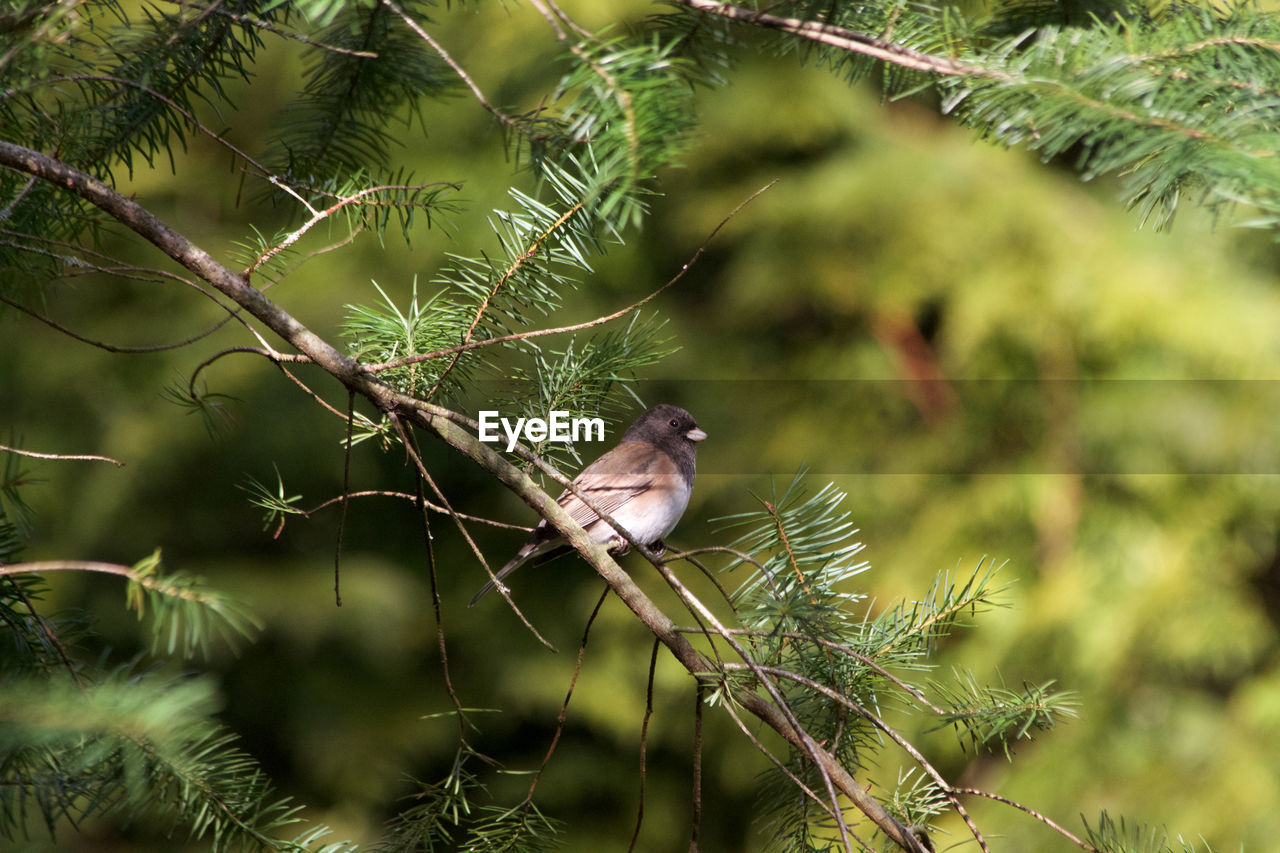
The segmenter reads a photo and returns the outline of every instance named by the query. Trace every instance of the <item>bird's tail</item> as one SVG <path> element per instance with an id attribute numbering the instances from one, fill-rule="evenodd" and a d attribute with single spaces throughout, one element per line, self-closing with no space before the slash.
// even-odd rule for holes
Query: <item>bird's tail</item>
<path id="1" fill-rule="evenodd" d="M 476 594 L 467 606 L 472 607 L 499 582 L 526 562 L 533 553 L 533 548 L 526 549 L 522 548 L 514 557 L 495 574 L 493 579 L 489 580 Z"/>

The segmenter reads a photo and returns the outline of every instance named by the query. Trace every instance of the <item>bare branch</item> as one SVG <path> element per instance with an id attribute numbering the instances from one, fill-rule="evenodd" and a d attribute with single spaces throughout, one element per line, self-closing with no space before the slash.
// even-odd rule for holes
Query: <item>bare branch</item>
<path id="1" fill-rule="evenodd" d="M 1084 850 L 1090 853 L 1098 853 L 1098 849 L 1084 841 L 1051 819 L 1039 812 L 1011 799 L 989 792 L 980 789 L 964 787 L 951 789 L 957 794 L 988 798 L 1022 811 L 1053 829 Z"/>
<path id="2" fill-rule="evenodd" d="M 77 341 L 113 354 L 146 354 L 182 348 L 205 338 L 217 331 L 233 318 L 227 316 L 209 328 L 182 341 L 164 344 L 133 346 L 124 346 L 112 344 L 82 335 L 59 323 L 7 297 L 0 296 L 0 302 L 22 313 L 64 335 Z"/>
<path id="3" fill-rule="evenodd" d="M 42 459 L 64 461 L 99 461 L 111 463 L 118 467 L 124 467 L 125 463 L 110 457 L 88 454 L 59 454 L 47 453 L 25 450 L 0 444 L 0 450 L 18 455 Z"/>
<path id="4" fill-rule="evenodd" d="M 478 102 L 504 125 L 515 128 L 519 126 L 519 122 L 504 113 L 489 102 L 479 87 L 460 64 L 414 19 L 392 0 L 382 0 L 383 3 L 403 20 L 409 28 L 428 44 L 455 73 L 472 92 Z"/>
<path id="5" fill-rule="evenodd" d="M 852 851 L 849 831 L 840 809 L 830 767 L 821 760 L 823 755 L 831 755 L 821 748 L 801 725 L 774 681 L 766 676 L 769 668 L 761 666 L 733 637 L 731 633 L 710 610 L 685 587 L 665 565 L 653 560 L 654 564 L 667 582 L 687 604 L 697 611 L 698 616 L 712 625 L 716 630 L 743 660 L 743 664 L 723 663 L 725 670 L 740 666 L 753 672 L 772 700 L 770 707 L 781 713 L 794 737 L 787 737 L 818 769 L 828 790 L 834 816 L 846 849 Z M 858 795 L 853 795 L 847 790 L 841 790 L 862 811 L 874 820 L 873 812 L 878 808 L 888 820 L 893 820 L 881 804 L 855 785 Z M 832 763 L 842 771 L 845 769 L 832 758 Z M 745 701 L 749 697 L 760 698 L 753 693 L 741 698 Z"/>
<path id="6" fill-rule="evenodd" d="M 830 804 L 824 799 L 820 797 L 781 760 L 772 754 L 766 745 L 760 741 L 740 717 L 731 703 L 725 703 L 724 707 L 748 741 L 794 784 L 803 793 L 835 820 L 836 816 Z M 864 850 L 874 853 L 874 849 L 862 839 L 850 831 L 851 837 L 859 843 Z"/>
<path id="7" fill-rule="evenodd" d="M 462 519 L 489 525 L 495 527 L 529 533 L 533 528 L 523 525 L 518 525 L 460 512 L 452 512 L 446 508 L 432 503 L 424 498 L 422 502 L 424 508 L 438 514 L 455 515 Z M 372 497 L 391 497 L 416 503 L 419 499 L 418 495 L 386 490 L 362 490 L 348 493 L 345 498 Z M 298 510 L 300 515 L 307 517 L 345 499 L 341 496 L 326 500 L 309 510 Z"/>
<path id="8" fill-rule="evenodd" d="M 639 790 L 636 823 L 627 849 L 628 853 L 634 852 L 643 824 L 647 775 L 646 759 L 648 728 L 653 713 L 654 683 L 658 653 L 660 645 L 656 638 L 652 644 L 648 673 L 645 710 L 643 715 L 640 734 L 639 779 Z"/>
<path id="9" fill-rule="evenodd" d="M 24 574 L 37 574 L 56 571 L 84 571 L 115 575 L 134 580 L 139 580 L 136 569 L 125 565 L 94 561 L 50 560 L 0 565 L 0 577 Z"/>
<path id="10" fill-rule="evenodd" d="M 463 517 L 452 508 L 441 490 L 427 471 L 425 464 L 410 439 L 407 431 L 399 416 L 391 412 L 389 416 L 423 482 L 428 484 L 447 511 L 480 564 L 492 579 L 496 579 L 481 551 L 463 522 Z M 539 642 L 552 651 L 556 651 L 555 647 L 538 631 L 511 598 L 509 592 L 504 589 L 502 584 L 496 584 L 496 588 L 520 620 Z"/>
<path id="11" fill-rule="evenodd" d="M 156 99 L 181 116 L 197 131 L 206 135 L 266 176 L 270 173 L 262 164 L 219 134 L 205 127 L 196 116 L 165 95 L 137 81 L 108 75 L 67 75 L 44 78 L 39 81 L 40 85 L 63 82 L 107 82 L 136 89 Z M 3 92 L 6 98 L 25 90 L 21 88 Z"/>
<path id="12" fill-rule="evenodd" d="M 672 0 L 673 3 L 758 27 L 790 33 L 812 41 L 850 52 L 864 55 L 906 68 L 948 76 L 974 76 L 1002 79 L 1012 79 L 1007 75 L 944 57 L 930 55 L 875 36 L 833 26 L 817 21 L 777 16 L 711 0 Z"/>
<path id="13" fill-rule="evenodd" d="M 300 33 L 284 29 L 249 15 L 234 13 L 222 8 L 221 3 L 216 3 L 208 9 L 216 14 L 242 24 L 248 25 L 284 38 L 289 39 L 330 52 L 359 58 L 376 59 L 379 55 L 375 52 L 345 48 L 314 40 Z M 178 0 L 168 0 L 176 4 Z"/>
<path id="14" fill-rule="evenodd" d="M 535 791 L 562 735 L 567 718 L 568 707 L 574 692 L 580 674 L 591 629 L 609 593 L 608 586 L 602 592 L 585 624 L 571 678 L 558 714 L 555 732 L 538 768 L 534 773 L 522 807 L 525 814 L 532 804 Z"/>

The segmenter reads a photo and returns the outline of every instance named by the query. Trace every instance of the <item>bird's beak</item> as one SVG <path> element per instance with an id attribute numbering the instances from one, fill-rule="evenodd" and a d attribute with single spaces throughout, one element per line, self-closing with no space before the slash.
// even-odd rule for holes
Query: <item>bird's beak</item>
<path id="1" fill-rule="evenodd" d="M 699 428 L 695 427 L 685 433 L 685 437 L 690 440 L 695 442 L 699 442 L 706 439 L 708 435 L 706 432 Z"/>

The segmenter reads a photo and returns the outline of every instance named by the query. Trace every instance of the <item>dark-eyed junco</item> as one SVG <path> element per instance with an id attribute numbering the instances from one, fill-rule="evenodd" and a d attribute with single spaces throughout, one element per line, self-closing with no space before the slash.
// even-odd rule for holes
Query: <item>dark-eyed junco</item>
<path id="1" fill-rule="evenodd" d="M 696 444 L 708 436 L 685 409 L 662 403 L 644 412 L 625 432 L 620 443 L 590 464 L 572 481 L 577 488 L 645 546 L 662 545 L 661 540 L 673 530 L 688 505 L 694 483 Z M 556 500 L 576 520 L 597 542 L 609 544 L 611 552 L 621 554 L 630 548 L 627 541 L 572 492 L 567 490 Z M 532 558 L 567 545 L 556 529 L 543 518 L 518 553 L 495 574 L 498 582 Z M 496 584 L 491 579 L 471 600 L 471 607 Z"/>

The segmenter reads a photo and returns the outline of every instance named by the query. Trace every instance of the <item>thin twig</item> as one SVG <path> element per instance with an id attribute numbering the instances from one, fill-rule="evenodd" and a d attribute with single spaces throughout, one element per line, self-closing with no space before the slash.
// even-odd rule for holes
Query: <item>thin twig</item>
<path id="1" fill-rule="evenodd" d="M 778 709 L 785 717 L 797 736 L 798 744 L 820 773 L 826 786 L 845 848 L 851 852 L 851 835 L 839 807 L 839 800 L 829 771 L 819 759 L 818 752 L 820 748 L 800 723 L 775 682 L 767 676 L 769 668 L 760 664 L 738 643 L 734 640 L 732 635 L 708 608 L 687 589 L 665 565 L 655 560 L 655 566 L 675 592 L 719 633 L 742 659 L 744 663 L 737 665 L 730 663 L 722 664 L 727 668 L 738 666 L 751 670 Z"/>
<path id="2" fill-rule="evenodd" d="M 504 125 L 514 128 L 519 127 L 519 122 L 492 105 L 475 82 L 461 65 L 414 19 L 392 0 L 381 0 L 385 5 L 400 17 L 406 24 L 411 29 L 432 48 L 472 92 L 478 102 Z"/>
<path id="3" fill-rule="evenodd" d="M 417 503 L 420 499 L 417 495 L 389 490 L 363 490 L 328 499 L 308 510 L 297 510 L 302 516 L 307 517 L 345 499 L 376 496 L 397 498 Z M 456 511 L 457 516 L 465 520 L 489 525 L 497 528 L 513 530 L 527 533 L 534 529 L 530 526 L 514 524 Z M 454 514 L 447 509 L 422 498 L 422 508 L 436 513 L 446 515 Z"/>
<path id="4" fill-rule="evenodd" d="M 408 439 L 407 431 L 398 415 L 389 412 L 389 417 L 419 474 L 422 480 L 428 484 L 447 511 L 484 570 L 493 578 L 493 573 L 479 548 L 464 523 L 462 518 L 449 504 L 443 493 L 430 476 L 422 459 Z M 497 588 L 519 619 L 540 643 L 552 651 L 556 651 L 555 647 L 536 629 L 511 598 L 509 592 L 504 591 L 501 584 L 496 584 Z"/>
<path id="5" fill-rule="evenodd" d="M 553 0 L 534 0 L 534 5 L 542 8 L 545 1 L 545 7 L 550 9 L 558 19 L 571 29 L 573 29 L 582 39 L 586 40 L 595 39 L 595 34 L 577 24 L 573 19 L 562 10 L 559 7 Z"/>
<path id="6" fill-rule="evenodd" d="M 252 157 L 219 134 L 206 127 L 195 115 L 164 94 L 134 80 L 107 75 L 64 75 L 40 79 L 39 85 L 62 82 L 107 82 L 136 89 L 158 100 L 187 120 L 193 129 L 209 137 L 257 170 L 261 175 L 266 176 L 270 174 L 268 169 Z M 4 94 L 9 95 L 15 93 L 11 91 Z"/>
<path id="7" fill-rule="evenodd" d="M 460 739 L 466 740 L 466 723 L 464 707 L 453 684 L 449 662 L 438 583 L 437 570 L 434 551 L 434 538 L 431 531 L 429 515 L 426 510 L 432 507 L 426 499 L 422 479 L 414 477 L 416 493 L 415 500 L 419 510 L 420 529 L 423 535 L 423 543 L 427 555 L 428 575 L 431 592 L 433 614 L 435 622 L 437 645 L 440 656 L 442 675 L 446 689 L 454 706 L 458 721 Z M 409 433 L 410 439 L 415 442 L 416 452 L 416 435 Z"/>
<path id="8" fill-rule="evenodd" d="M 512 341 L 577 331 L 608 323 L 639 309 L 682 279 L 704 253 L 709 243 L 729 221 L 747 205 L 778 182 L 774 179 L 741 202 L 710 231 L 689 259 L 671 279 L 638 301 L 612 313 L 581 323 L 553 328 L 526 331 L 474 341 L 429 353 L 410 356 L 381 364 L 366 365 L 366 369 L 375 374 L 379 372 L 478 348 Z"/>
<path id="9" fill-rule="evenodd" d="M 201 361 L 193 370 L 188 381 L 189 390 L 193 390 L 196 380 L 201 372 L 225 356 L 238 353 L 256 354 L 278 363 L 282 362 L 301 363 L 307 364 L 312 363 L 311 359 L 307 356 L 299 354 L 290 354 L 282 353 L 268 347 L 235 346 L 225 348 Z"/>
<path id="10" fill-rule="evenodd" d="M 741 718 L 732 702 L 724 702 L 723 707 L 737 725 L 739 729 L 749 742 L 795 785 L 805 796 L 835 820 L 839 820 L 828 802 L 817 794 L 814 790 L 780 759 L 773 755 L 766 745 L 760 741 Z M 864 850 L 875 853 L 875 849 L 850 830 L 849 834 Z"/>
<path id="11" fill-rule="evenodd" d="M 343 476 L 339 518 L 338 517 L 334 561 L 334 583 L 335 605 L 341 608 L 342 604 L 340 592 L 340 564 L 348 509 L 349 505 L 350 469 L 353 441 L 355 392 L 348 390 L 348 405 L 346 418 L 347 426 L 343 457 Z"/>
<path id="12" fill-rule="evenodd" d="M 737 612 L 732 596 L 712 570 L 701 561 L 695 558 L 695 554 L 721 550 L 713 546 L 665 554 L 664 559 L 668 562 L 684 561 L 694 565 L 715 587 L 730 608 Z M 733 551 L 734 549 L 724 548 L 725 551 Z"/>
<path id="13" fill-rule="evenodd" d="M 248 15 L 234 13 L 221 8 L 221 3 L 215 3 L 210 8 L 214 13 L 228 18 L 238 23 L 245 24 L 281 37 L 297 41 L 304 44 L 337 54 L 368 59 L 377 59 L 379 55 L 375 52 L 345 48 L 314 40 L 300 33 L 283 29 L 255 17 Z M 169 0 L 176 3 L 178 0 Z"/>
<path id="14" fill-rule="evenodd" d="M 706 686 L 700 682 L 696 682 L 694 696 L 694 722 L 693 741 L 691 746 L 692 756 L 691 803 L 691 828 L 689 853 L 697 853 L 702 811 L 702 734 L 703 708 Z"/>
<path id="15" fill-rule="evenodd" d="M 958 794 L 983 797 L 994 800 L 1023 812 L 1053 829 L 1084 850 L 1093 853 L 1098 853 L 1098 849 L 1084 841 L 1045 815 L 1016 801 L 1000 795 L 974 788 L 963 787 L 951 789 Z"/>
<path id="16" fill-rule="evenodd" d="M 225 348 L 202 360 L 193 370 L 188 379 L 188 391 L 193 398 L 197 396 L 195 388 L 199 375 L 213 364 L 228 355 L 242 353 L 259 355 L 278 365 L 286 362 L 304 364 L 313 363 L 309 356 L 298 354 L 292 354 L 282 353 L 268 346 L 257 347 L 247 346 L 235 346 Z"/>
<path id="17" fill-rule="evenodd" d="M 334 203 L 322 210 L 318 210 L 307 202 L 303 202 L 312 215 L 309 220 L 285 236 L 283 240 L 261 252 L 245 271 L 245 275 L 250 275 L 273 257 L 293 245 L 314 227 L 340 210 L 351 205 L 364 204 L 365 197 L 390 190 L 419 190 L 434 186 L 448 186 L 456 189 L 459 185 L 448 182 L 430 182 L 425 184 L 411 185 L 381 185 L 364 188 L 350 195 L 337 195 Z M 274 185 L 290 189 L 273 176 L 268 179 Z"/>
<path id="18" fill-rule="evenodd" d="M 525 799 L 523 808 L 525 812 L 531 807 L 536 788 L 561 738 L 567 718 L 567 710 L 579 677 L 591 628 L 611 590 L 606 585 L 585 624 L 570 682 L 557 717 L 557 725 L 549 746 L 538 768 L 535 772 Z"/>
<path id="19" fill-rule="evenodd" d="M 640 733 L 639 780 L 639 794 L 635 827 L 628 848 L 628 853 L 635 850 L 643 822 L 646 787 L 646 754 L 648 727 L 653 710 L 654 684 L 658 652 L 660 647 L 659 641 L 655 638 L 651 649 L 646 692 L 646 704 Z"/>
<path id="20" fill-rule="evenodd" d="M 0 221 L 8 221 L 16 208 L 29 193 L 38 184 L 38 179 L 32 176 L 4 208 L 0 209 Z"/>
<path id="21" fill-rule="evenodd" d="M 194 401 L 200 397 L 195 387 L 196 381 L 200 373 L 222 357 L 235 353 L 246 353 L 259 355 L 273 362 L 287 378 L 293 382 L 323 408 L 340 418 L 346 419 L 347 415 L 330 404 L 285 367 L 284 363 L 311 364 L 313 359 L 305 355 L 281 353 L 267 346 L 259 347 L 239 346 L 224 349 L 202 361 L 193 371 L 188 380 L 188 393 Z"/>
<path id="22" fill-rule="evenodd" d="M 740 550 L 726 546 L 704 546 L 699 548 L 679 553 L 668 558 L 669 560 L 686 559 L 703 569 L 704 574 L 710 574 L 708 570 L 699 563 L 688 556 L 704 553 L 726 553 L 732 555 L 739 561 L 754 566 L 768 582 L 775 594 L 781 594 L 773 576 L 763 564 L 749 554 Z M 713 579 L 724 595 L 728 596 L 719 583 Z M 729 601 L 732 606 L 732 601 L 730 597 Z"/>
<path id="23" fill-rule="evenodd" d="M 55 571 L 84 571 L 116 575 L 133 580 L 137 580 L 137 571 L 131 567 L 117 564 L 95 561 L 52 560 L 17 563 L 0 566 L 0 576 L 8 576 L 22 574 L 37 574 Z"/>
<path id="24" fill-rule="evenodd" d="M 948 76 L 970 76 L 1012 80 L 1012 76 L 944 57 L 930 55 L 878 37 L 834 26 L 818 21 L 781 17 L 712 0 L 672 0 L 673 3 L 758 27 L 786 32 L 813 41 L 853 53 L 857 53 L 907 68 Z"/>
<path id="25" fill-rule="evenodd" d="M 530 0 L 531 4 L 548 20 L 560 41 L 569 43 L 568 34 L 560 22 L 575 30 L 580 40 L 576 43 L 570 43 L 569 50 L 596 73 L 605 83 L 609 92 L 614 94 L 624 115 L 625 133 L 630 151 L 628 159 L 631 166 L 630 185 L 639 183 L 640 160 L 638 124 L 631 95 L 617 80 L 602 63 L 596 61 L 583 47 L 584 43 L 598 41 L 594 35 L 580 27 L 551 0 Z"/>
<path id="26" fill-rule="evenodd" d="M 353 243 L 356 237 L 364 231 L 367 226 L 364 221 L 360 221 L 345 236 L 331 244 L 311 251 L 301 257 L 282 274 L 282 278 L 296 272 L 302 265 L 315 258 L 337 250 Z M 267 290 L 277 282 L 269 280 L 261 286 L 261 290 Z"/>
<path id="27" fill-rule="evenodd" d="M 21 599 L 27 610 L 37 623 L 48 644 L 52 647 L 69 674 L 73 683 L 78 687 L 84 687 L 84 681 L 63 645 L 51 626 L 35 607 L 33 602 L 27 592 L 22 585 L 14 581 L 8 583 L 17 597 Z M 4 618 L 9 621 L 6 613 Z"/>
<path id="28" fill-rule="evenodd" d="M 563 41 L 567 40 L 567 34 L 560 21 L 550 10 L 547 6 L 538 0 L 531 0 L 531 4 L 548 22 L 555 33 L 558 40 Z"/>
<path id="29" fill-rule="evenodd" d="M 6 297 L 0 296 L 1 302 L 42 323 L 69 338 L 113 354 L 148 354 L 182 348 L 186 347 L 216 332 L 232 318 L 224 318 L 208 329 L 183 341 L 165 344 L 134 346 L 123 346 L 111 344 L 82 335 L 61 324 Z"/>
<path id="30" fill-rule="evenodd" d="M 0 451 L 12 453 L 23 456 L 41 459 L 63 461 L 96 461 L 107 462 L 119 467 L 124 467 L 125 463 L 110 457 L 90 454 L 59 454 L 31 451 L 0 444 Z"/>

